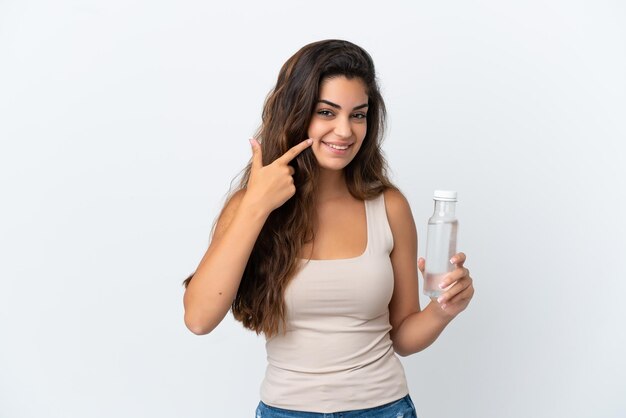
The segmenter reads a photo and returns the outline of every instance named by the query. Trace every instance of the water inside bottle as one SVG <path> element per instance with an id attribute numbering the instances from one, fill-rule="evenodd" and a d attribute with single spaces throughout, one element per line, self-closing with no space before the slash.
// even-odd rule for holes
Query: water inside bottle
<path id="1" fill-rule="evenodd" d="M 458 221 L 455 219 L 439 219 L 429 222 L 428 229 L 426 255 L 426 262 L 424 278 L 424 294 L 430 297 L 439 297 L 445 290 L 440 289 L 439 285 L 446 274 L 454 269 L 454 265 L 450 264 L 449 260 L 456 252 Z"/>
<path id="2" fill-rule="evenodd" d="M 424 293 L 426 296 L 431 297 L 437 298 L 445 291 L 441 289 L 440 290 L 439 285 L 443 280 L 447 273 L 425 273 Z"/>

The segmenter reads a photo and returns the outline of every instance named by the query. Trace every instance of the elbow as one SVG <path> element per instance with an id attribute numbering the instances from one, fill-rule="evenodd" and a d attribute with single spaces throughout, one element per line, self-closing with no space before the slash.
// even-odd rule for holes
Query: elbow
<path id="1" fill-rule="evenodd" d="M 396 354 L 402 357 L 406 357 L 410 354 L 403 345 L 399 336 L 396 330 L 392 330 L 390 337 L 394 351 Z"/>
<path id="2" fill-rule="evenodd" d="M 401 347 L 397 344 L 394 343 L 393 346 L 394 350 L 396 354 L 402 357 L 407 357 L 413 353 Z"/>
<path id="3" fill-rule="evenodd" d="M 186 297 L 183 302 L 184 306 L 184 322 L 186 327 L 195 335 L 206 335 L 213 331 L 220 323 L 226 315 L 230 306 L 223 306 L 211 303 L 205 304 L 194 303 Z"/>
<path id="4" fill-rule="evenodd" d="M 206 335 L 210 333 L 215 327 L 210 325 L 205 322 L 200 321 L 195 318 L 193 318 L 189 315 L 185 313 L 184 321 L 186 326 L 193 334 L 198 335 Z"/>
<path id="5" fill-rule="evenodd" d="M 200 336 L 209 334 L 210 332 L 211 331 L 206 328 L 201 326 L 197 326 L 187 325 L 187 328 L 194 334 Z"/>
<path id="6" fill-rule="evenodd" d="M 392 345 L 395 353 L 401 357 L 407 357 L 420 351 L 420 349 L 410 342 L 405 340 L 403 340 L 396 335 L 394 339 L 392 339 Z"/>
<path id="7" fill-rule="evenodd" d="M 421 343 L 417 343 L 400 344 L 394 341 L 393 347 L 396 354 L 402 357 L 407 357 L 422 351 L 428 346 Z"/>

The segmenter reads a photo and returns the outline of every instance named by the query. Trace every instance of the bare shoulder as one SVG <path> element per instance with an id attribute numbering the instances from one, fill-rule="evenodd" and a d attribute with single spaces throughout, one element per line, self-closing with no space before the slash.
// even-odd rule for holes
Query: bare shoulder
<path id="1" fill-rule="evenodd" d="M 401 230 L 413 224 L 413 219 L 411 209 L 407 199 L 398 189 L 389 189 L 384 192 L 385 205 L 389 222 L 393 232 Z"/>

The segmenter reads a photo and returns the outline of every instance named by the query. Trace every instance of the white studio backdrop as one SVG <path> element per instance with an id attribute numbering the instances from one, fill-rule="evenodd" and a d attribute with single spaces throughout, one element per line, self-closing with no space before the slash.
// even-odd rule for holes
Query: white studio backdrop
<path id="1" fill-rule="evenodd" d="M 195 269 L 207 246 L 211 227 L 230 184 L 251 155 L 247 139 L 258 125 L 263 101 L 284 61 L 305 43 L 328 38 L 346 38 L 366 48 L 375 59 L 391 122 L 384 147 L 396 181 L 411 203 L 423 248 L 434 188 L 459 190 L 460 248 L 466 252 L 477 290 L 473 303 L 428 350 L 402 359 L 420 418 L 578 417 L 613 418 L 625 416 L 626 351 L 624 285 L 626 90 L 626 6 L 620 1 L 560 1 L 338 2 L 262 2 L 34 1 L 0 0 L 0 418 L 201 417 L 253 417 L 265 365 L 263 339 L 245 330 L 229 316 L 211 335 L 197 337 L 184 328 L 181 281 Z"/>

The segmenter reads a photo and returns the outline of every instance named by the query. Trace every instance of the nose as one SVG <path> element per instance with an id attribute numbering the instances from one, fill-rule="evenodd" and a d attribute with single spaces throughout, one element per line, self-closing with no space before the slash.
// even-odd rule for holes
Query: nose
<path id="1" fill-rule="evenodd" d="M 336 119 L 336 124 L 334 130 L 335 135 L 341 138 L 348 138 L 352 135 L 352 131 L 350 122 L 348 118 L 341 117 Z"/>

